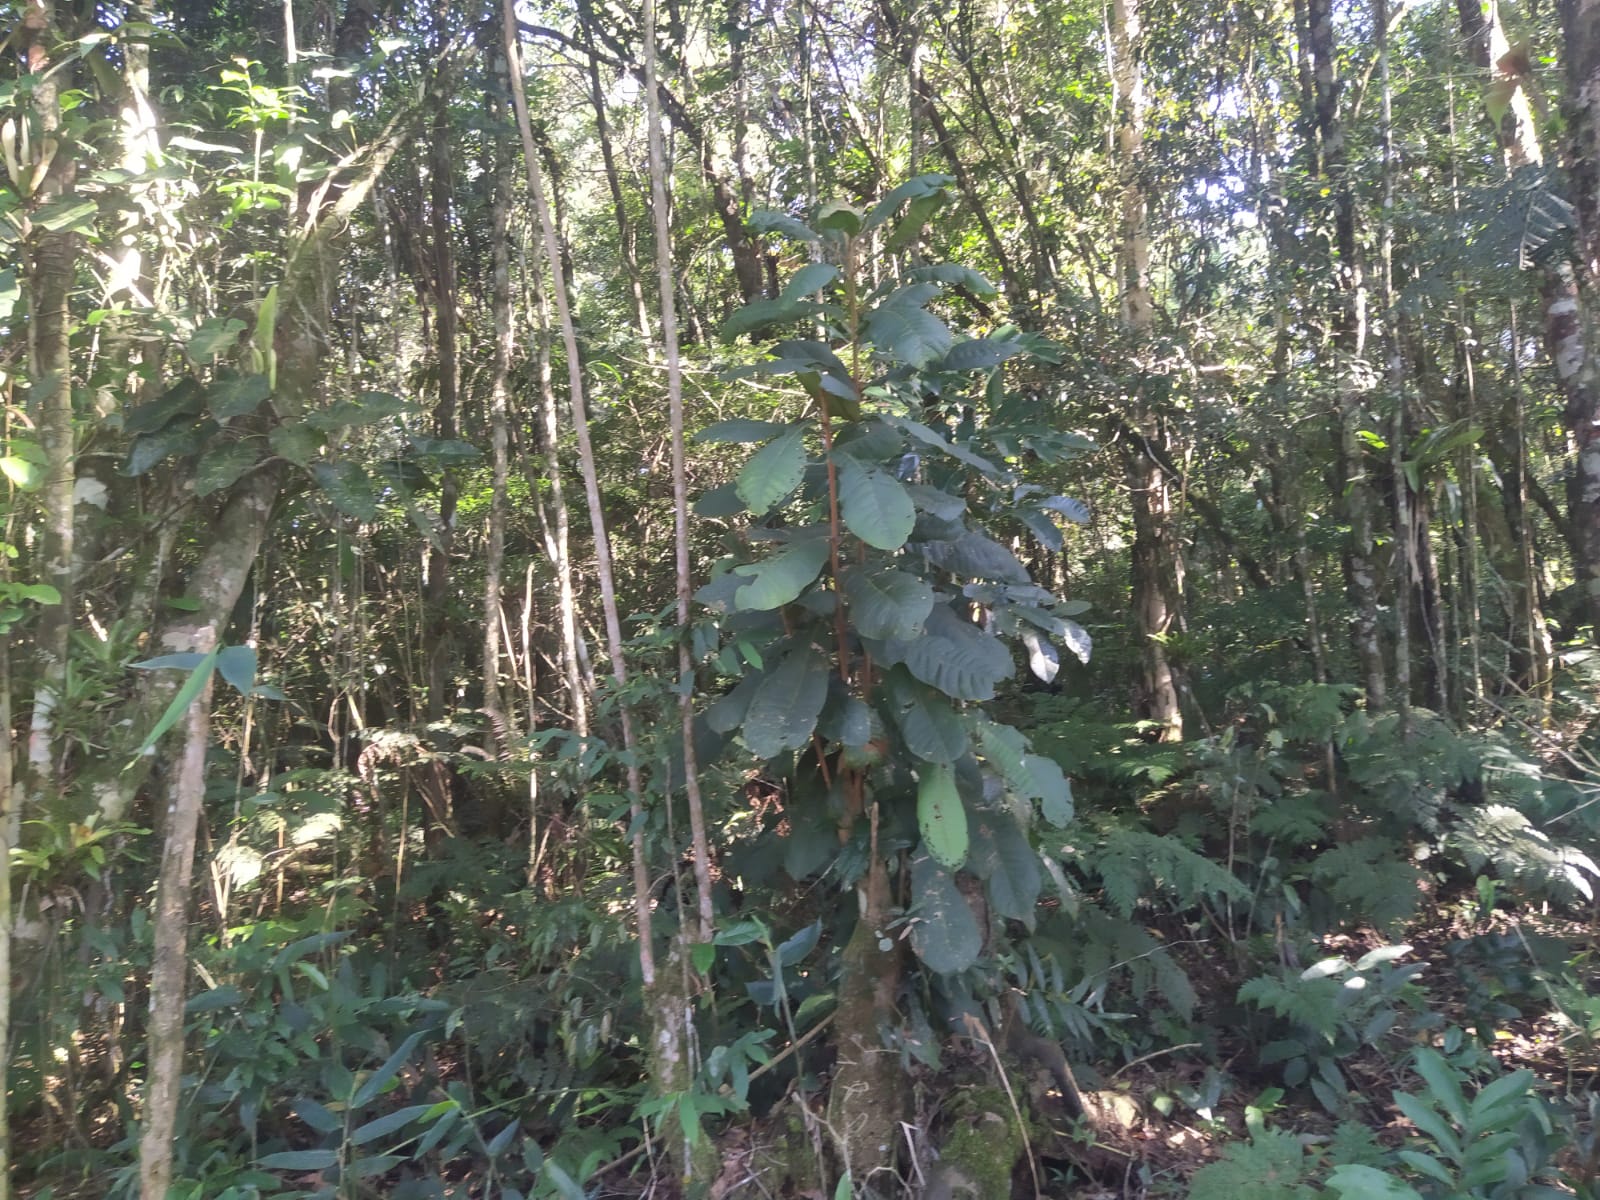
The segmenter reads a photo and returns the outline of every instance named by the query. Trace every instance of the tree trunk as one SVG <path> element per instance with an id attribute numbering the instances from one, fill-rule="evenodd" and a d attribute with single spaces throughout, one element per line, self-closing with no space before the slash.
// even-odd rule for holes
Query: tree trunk
<path id="1" fill-rule="evenodd" d="M 1600 150 L 1600 0 L 1565 0 L 1562 7 L 1569 84 L 1570 134 L 1568 165 L 1578 226 L 1579 269 L 1574 273 L 1564 264 L 1548 278 L 1545 291 L 1547 335 L 1556 369 L 1566 394 L 1565 421 L 1573 464 L 1568 480 L 1568 504 L 1576 554 L 1575 570 L 1592 636 L 1600 640 L 1600 365 L 1587 347 L 1587 331 L 1600 307 Z"/>
<path id="2" fill-rule="evenodd" d="M 598 55 L 594 52 L 593 13 L 589 0 L 579 0 L 577 7 L 580 28 L 588 50 L 587 71 L 590 101 L 595 115 L 596 133 L 618 233 L 618 246 L 622 255 L 637 326 L 645 346 L 653 345 L 653 333 L 643 290 L 633 227 L 628 215 L 612 142 L 611 131 L 600 76 Z"/>
<path id="3" fill-rule="evenodd" d="M 79 234 L 34 227 L 24 240 L 29 388 L 28 407 L 45 460 L 35 562 L 40 564 L 37 581 L 55 588 L 59 600 L 41 606 L 33 636 L 34 692 L 19 814 L 60 788 L 56 757 L 57 711 L 67 685 L 70 636 L 74 603 L 74 503 L 76 476 L 71 368 L 69 296 L 75 280 Z M 31 99 L 40 129 L 30 170 L 42 172 L 31 198 L 41 205 L 72 192 L 76 174 L 75 148 L 62 137 L 61 93 L 73 87 L 73 63 L 51 64 L 50 46 L 64 34 L 57 26 L 54 0 L 28 0 L 21 19 L 22 47 L 28 74 L 36 78 Z"/>
<path id="4" fill-rule="evenodd" d="M 173 1170 L 172 1150 L 181 1091 L 185 1017 L 184 1006 L 188 968 L 188 906 L 197 831 L 205 788 L 205 760 L 208 747 L 212 685 L 210 679 L 188 709 L 182 753 L 164 801 L 168 815 L 158 878 L 151 975 L 144 1122 L 140 1146 L 141 1200 L 168 1200 Z M 193 649 L 206 654 L 216 645 L 214 629 L 202 629 Z"/>
<path id="5" fill-rule="evenodd" d="M 1141 656 L 1139 716 L 1154 723 L 1159 742 L 1178 742 L 1184 735 L 1178 686 L 1164 640 L 1181 626 L 1182 575 L 1172 495 L 1157 455 L 1145 450 L 1150 443 L 1166 454 L 1165 425 L 1143 396 L 1144 384 L 1140 381 L 1130 422 L 1140 437 L 1122 441 L 1134 526 L 1131 566 L 1132 608 Z M 1121 180 L 1119 244 L 1119 289 L 1122 321 L 1137 346 L 1147 343 L 1154 331 L 1155 311 L 1150 282 L 1151 259 L 1148 206 L 1142 183 L 1145 97 L 1141 63 L 1142 36 L 1139 0 L 1113 0 L 1111 15 L 1112 72 L 1116 92 L 1117 142 Z"/>
<path id="6" fill-rule="evenodd" d="M 561 279 L 562 255 L 552 210 L 543 185 L 524 88 L 517 25 L 512 0 L 503 0 L 502 16 L 513 103 L 523 145 L 528 187 L 543 235 L 543 244 L 567 359 L 570 404 L 594 542 L 605 629 L 612 671 L 619 693 L 626 693 L 627 668 L 604 509 L 590 434 L 575 324 Z M 634 754 L 635 742 L 630 709 L 624 700 L 618 707 L 625 756 L 632 820 L 634 899 L 638 928 L 641 981 L 648 994 L 656 985 L 649 875 L 643 841 L 641 772 Z M 651 1046 L 667 1063 L 687 1053 L 687 1047 L 672 1042 L 677 1025 L 659 1022 L 660 1013 L 652 1013 Z"/>
<path id="7" fill-rule="evenodd" d="M 434 86 L 432 128 L 429 149 L 432 296 L 435 302 L 437 393 L 433 415 L 436 438 L 451 440 L 457 438 L 459 381 L 456 270 L 453 243 L 453 182 L 452 139 L 449 112 L 453 82 L 449 61 L 441 60 Z M 428 555 L 426 601 L 427 719 L 432 722 L 442 719 L 448 707 L 452 653 L 449 585 L 458 487 L 453 469 L 446 468 L 442 473 L 436 538 Z"/>
<path id="8" fill-rule="evenodd" d="M 511 720 L 506 690 L 501 685 L 503 584 L 508 503 L 510 374 L 514 344 L 511 283 L 510 220 L 512 193 L 512 153 L 507 137 L 498 133 L 492 142 L 491 253 L 491 301 L 494 335 L 489 404 L 491 447 L 491 491 L 483 600 L 483 706 L 491 723 L 490 742 L 498 757 L 509 751 Z M 492 125 L 497 131 L 505 128 L 505 104 L 498 96 L 492 102 Z M 504 54 L 490 54 L 490 70 L 503 76 L 505 64 Z"/>
<path id="9" fill-rule="evenodd" d="M 1338 358 L 1340 472 L 1345 514 L 1351 530 L 1344 553 L 1345 578 L 1353 610 L 1353 640 L 1369 710 L 1381 710 L 1387 703 L 1386 665 L 1379 630 L 1379 582 L 1374 558 L 1376 505 L 1359 434 L 1366 420 L 1367 286 L 1356 234 L 1356 198 L 1350 181 L 1344 128 L 1340 110 L 1341 81 L 1338 76 L 1331 0 L 1306 0 L 1306 31 L 1311 58 L 1316 126 L 1320 142 L 1320 163 L 1334 200 L 1335 261 L 1331 264 L 1342 300 L 1334 321 L 1334 343 Z"/>

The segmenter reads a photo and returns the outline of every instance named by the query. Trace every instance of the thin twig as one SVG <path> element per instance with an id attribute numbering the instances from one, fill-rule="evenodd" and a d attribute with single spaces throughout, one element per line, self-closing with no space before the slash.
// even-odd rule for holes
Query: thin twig
<path id="1" fill-rule="evenodd" d="M 1183 1043 L 1163 1049 L 1156 1050 L 1139 1057 L 1129 1062 L 1112 1073 L 1110 1078 L 1115 1079 L 1125 1071 L 1158 1057 L 1188 1049 L 1201 1047 L 1201 1043 Z"/>

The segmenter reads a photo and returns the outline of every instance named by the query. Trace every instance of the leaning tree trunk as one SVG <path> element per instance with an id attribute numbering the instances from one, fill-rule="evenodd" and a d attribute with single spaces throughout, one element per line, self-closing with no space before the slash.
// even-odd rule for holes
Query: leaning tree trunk
<path id="1" fill-rule="evenodd" d="M 181 764 L 169 782 L 161 868 L 156 901 L 144 1126 L 140 1138 L 141 1200 L 167 1200 L 183 1065 L 189 885 L 204 783 L 205 750 L 209 728 L 209 698 L 204 693 L 190 705 Z M 272 325 L 277 412 L 284 423 L 299 421 L 317 394 L 327 349 L 327 331 L 331 326 L 331 266 L 337 262 L 336 244 L 381 173 L 405 140 L 411 116 L 406 112 L 392 121 L 362 162 L 362 172 L 320 213 L 311 214 L 305 232 L 294 240 L 277 297 L 277 319 Z M 180 614 L 158 633 L 154 643 L 164 652 L 206 652 L 219 645 L 228 620 L 256 562 L 285 475 L 281 464 L 268 464 L 244 476 L 230 492 L 185 591 L 199 602 L 194 612 Z M 147 730 L 162 707 L 162 691 L 147 692 L 132 727 Z M 124 812 L 132 794 L 122 796 Z"/>
<path id="2" fill-rule="evenodd" d="M 1140 715 L 1155 724 L 1158 741 L 1182 741 L 1183 723 L 1177 683 L 1164 641 L 1181 621 L 1181 571 L 1173 499 L 1166 473 L 1147 446 L 1153 443 L 1165 449 L 1166 434 L 1164 424 L 1137 387 L 1135 406 L 1128 422 L 1140 435 L 1122 442 L 1134 523 L 1131 574 L 1135 626 L 1141 649 Z M 1136 343 L 1146 343 L 1153 332 L 1155 312 L 1150 280 L 1151 257 L 1148 204 L 1142 184 L 1145 99 L 1141 65 L 1142 39 L 1139 0 L 1114 0 L 1112 7 L 1112 63 L 1117 102 L 1117 141 L 1122 179 L 1118 261 L 1122 321 Z"/>
<path id="3" fill-rule="evenodd" d="M 518 30 L 513 0 L 502 0 L 502 20 L 513 104 L 523 146 L 527 184 L 542 234 L 544 252 L 567 359 L 570 407 L 592 530 L 608 652 L 620 702 L 618 706 L 631 811 L 634 900 L 638 930 L 641 982 L 648 996 L 657 986 L 649 873 L 644 844 L 641 772 L 637 761 L 632 716 L 626 700 L 627 666 L 604 509 L 587 415 L 587 406 L 575 325 L 563 280 L 561 248 L 549 199 L 545 191 L 524 88 Z M 672 1063 L 688 1055 L 690 1048 L 679 1039 L 680 1023 L 651 1010 L 649 1035 L 653 1061 Z"/>

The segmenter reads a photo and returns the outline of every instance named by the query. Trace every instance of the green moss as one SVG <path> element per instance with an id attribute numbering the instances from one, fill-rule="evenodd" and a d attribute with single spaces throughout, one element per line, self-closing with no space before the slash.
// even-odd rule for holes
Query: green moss
<path id="1" fill-rule="evenodd" d="M 947 1167 L 947 1177 L 955 1186 L 954 1195 L 960 1196 L 965 1191 L 986 1199 L 1010 1195 L 1013 1170 L 1024 1152 L 1023 1135 L 1005 1093 L 999 1088 L 982 1087 L 969 1090 L 951 1107 L 952 1125 L 940 1151 L 941 1163 Z"/>

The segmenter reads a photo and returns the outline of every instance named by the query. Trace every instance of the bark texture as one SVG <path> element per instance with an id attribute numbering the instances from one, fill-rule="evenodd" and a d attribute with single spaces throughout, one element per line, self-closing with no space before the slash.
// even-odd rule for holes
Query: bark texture
<path id="1" fill-rule="evenodd" d="M 1154 723 L 1158 740 L 1169 743 L 1183 740 L 1183 722 L 1178 685 L 1165 641 L 1181 622 L 1182 573 L 1173 496 L 1160 460 L 1166 453 L 1166 426 L 1147 401 L 1143 378 L 1136 381 L 1128 422 L 1139 436 L 1121 441 L 1135 533 L 1131 556 L 1132 607 L 1141 655 L 1141 678 L 1138 699 L 1139 715 Z M 1116 95 L 1116 138 L 1122 175 L 1118 261 L 1121 321 L 1137 346 L 1147 344 L 1154 330 L 1155 308 L 1151 285 L 1151 254 L 1148 203 L 1142 179 L 1146 101 L 1141 63 L 1142 31 L 1138 0 L 1114 0 L 1111 11 L 1112 72 Z"/>
<path id="2" fill-rule="evenodd" d="M 1306 0 L 1306 32 L 1310 53 L 1318 159 L 1332 195 L 1335 238 L 1332 269 L 1339 302 L 1334 321 L 1334 339 L 1338 360 L 1338 440 L 1345 515 L 1350 529 L 1344 556 L 1345 579 L 1353 610 L 1352 639 L 1369 710 L 1381 710 L 1387 703 L 1387 675 L 1378 619 L 1380 586 L 1374 555 L 1376 501 L 1359 432 L 1364 426 L 1372 373 L 1366 360 L 1368 289 L 1357 234 L 1356 196 L 1350 179 L 1345 130 L 1341 110 L 1343 82 L 1339 76 L 1331 0 Z"/>

